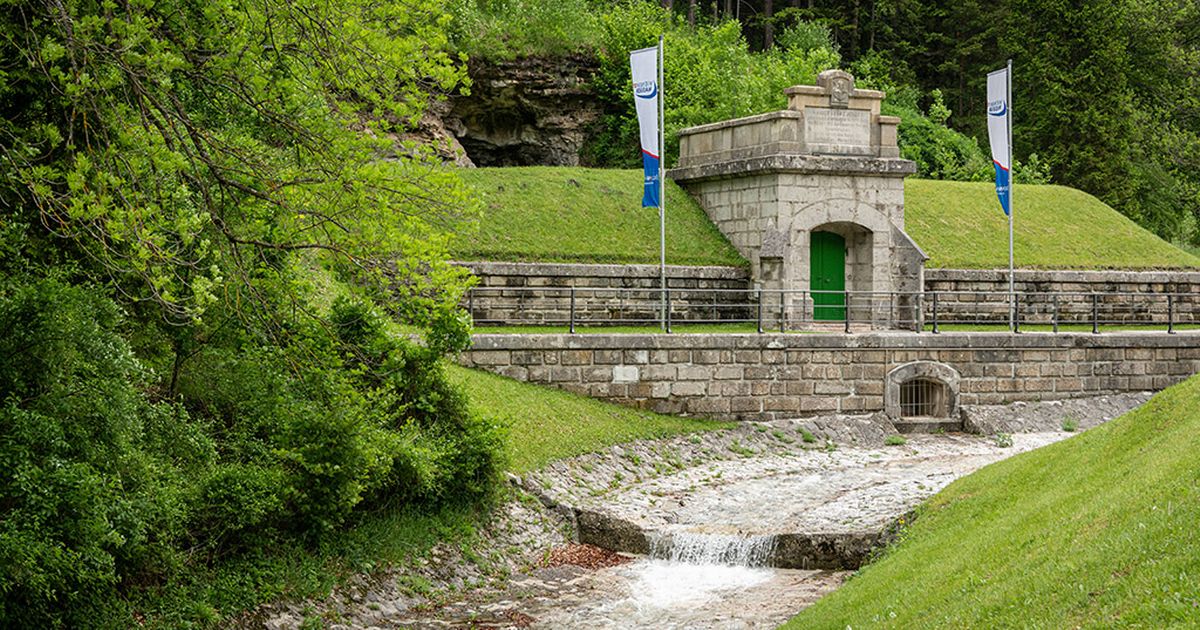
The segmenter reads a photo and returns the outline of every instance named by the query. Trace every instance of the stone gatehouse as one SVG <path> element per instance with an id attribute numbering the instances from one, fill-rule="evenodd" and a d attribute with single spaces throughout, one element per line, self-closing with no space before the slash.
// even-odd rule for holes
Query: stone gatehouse
<path id="1" fill-rule="evenodd" d="M 711 219 L 751 264 L 753 279 L 763 290 L 790 290 L 782 299 L 818 320 L 843 320 L 848 314 L 854 321 L 886 324 L 889 309 L 895 320 L 917 322 L 919 309 L 912 295 L 921 291 L 924 262 L 929 259 L 904 230 L 904 177 L 915 172 L 915 163 L 898 158 L 897 127 L 901 119 L 881 114 L 882 92 L 855 88 L 853 77 L 839 69 L 821 73 L 816 85 L 787 88 L 788 109 L 681 130 L 679 166 L 667 174 L 694 195 Z M 906 295 L 899 297 L 914 315 L 896 318 L 890 292 Z"/>

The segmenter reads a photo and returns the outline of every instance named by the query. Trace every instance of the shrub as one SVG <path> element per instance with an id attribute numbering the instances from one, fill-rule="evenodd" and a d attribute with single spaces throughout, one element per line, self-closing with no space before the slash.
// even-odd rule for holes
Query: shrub
<path id="1" fill-rule="evenodd" d="M 177 475 L 170 474 L 172 460 L 144 449 L 146 443 L 184 437 L 169 455 L 200 464 L 211 455 L 211 444 L 191 431 L 186 414 L 168 404 L 148 404 L 137 387 L 146 374 L 116 331 L 122 322 L 116 306 L 96 291 L 75 287 L 53 278 L 7 286 L 0 294 L 0 357 L 0 447 L 0 504 L 3 508 L 0 529 L 0 627 L 35 627 L 47 625 L 94 626 L 97 619 L 117 619 L 121 606 L 113 595 L 118 582 L 129 576 L 156 571 L 171 560 L 171 546 L 180 532 L 184 509 Z"/>
<path id="2" fill-rule="evenodd" d="M 681 128 L 781 109 L 787 104 L 783 89 L 792 85 L 814 82 L 819 71 L 839 66 L 840 58 L 817 27 L 794 26 L 794 33 L 783 37 L 788 46 L 761 53 L 751 52 L 738 23 L 732 20 L 690 29 L 682 19 L 648 2 L 621 3 L 601 15 L 599 55 L 601 66 L 591 85 L 610 113 L 601 121 L 601 131 L 586 149 L 589 163 L 630 167 L 639 166 L 637 121 L 629 94 L 629 51 L 655 45 L 660 33 L 665 33 L 667 55 L 664 69 L 668 163 L 673 165 L 678 149 L 678 132 Z"/>

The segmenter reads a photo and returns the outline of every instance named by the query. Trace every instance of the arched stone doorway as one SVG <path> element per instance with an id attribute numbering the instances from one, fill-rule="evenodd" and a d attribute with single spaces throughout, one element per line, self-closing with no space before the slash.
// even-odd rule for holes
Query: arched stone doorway
<path id="1" fill-rule="evenodd" d="M 809 287 L 813 308 L 813 319 L 819 321 L 843 321 L 848 315 L 856 321 L 870 321 L 871 300 L 866 294 L 874 289 L 874 233 L 864 226 L 849 222 L 831 222 L 816 227 L 809 234 Z"/>

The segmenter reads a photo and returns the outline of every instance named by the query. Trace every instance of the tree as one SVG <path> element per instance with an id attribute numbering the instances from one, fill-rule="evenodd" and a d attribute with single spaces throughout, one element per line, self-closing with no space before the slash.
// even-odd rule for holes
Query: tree
<path id="1" fill-rule="evenodd" d="M 7 215 L 69 240 L 132 301 L 158 304 L 163 318 L 178 323 L 191 322 L 222 297 L 261 298 L 251 280 L 292 252 L 327 252 L 379 282 L 385 270 L 404 276 L 396 285 L 414 288 L 413 296 L 430 295 L 429 273 L 447 226 L 470 207 L 460 186 L 415 146 L 394 147 L 390 135 L 419 119 L 430 93 L 449 92 L 465 79 L 464 69 L 449 57 L 439 3 L 428 0 L 321 2 L 268 2 L 250 5 L 231 0 L 172 0 L 149 5 L 76 0 L 66 2 L 29 0 L 10 4 L 3 20 L 5 58 L 19 62 L 0 78 L 3 175 L 0 196 Z"/>

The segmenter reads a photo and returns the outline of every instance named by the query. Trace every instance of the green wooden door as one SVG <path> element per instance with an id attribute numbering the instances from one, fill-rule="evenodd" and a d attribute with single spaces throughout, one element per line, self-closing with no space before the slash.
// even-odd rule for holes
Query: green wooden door
<path id="1" fill-rule="evenodd" d="M 845 240 L 842 236 L 829 232 L 811 232 L 810 273 L 815 320 L 829 320 L 842 321 L 846 318 L 845 296 L 843 292 L 845 288 L 845 263 L 846 251 Z M 822 291 L 831 291 L 839 293 L 819 293 Z"/>

